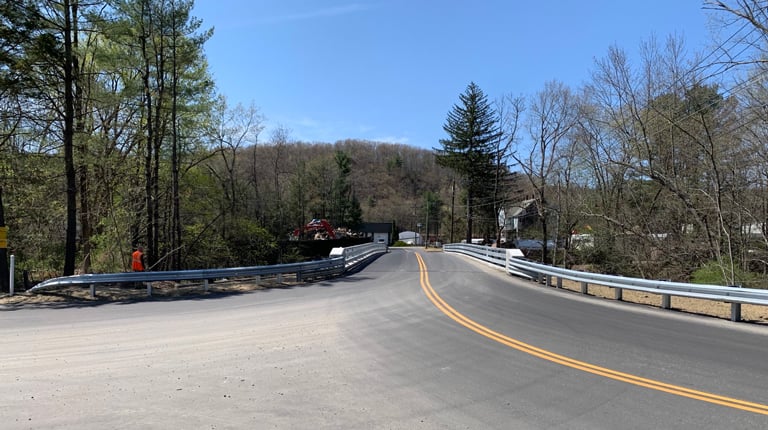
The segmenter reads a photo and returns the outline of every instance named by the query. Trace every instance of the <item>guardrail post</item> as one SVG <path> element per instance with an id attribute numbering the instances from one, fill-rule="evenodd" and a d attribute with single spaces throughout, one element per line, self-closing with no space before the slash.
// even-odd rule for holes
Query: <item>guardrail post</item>
<path id="1" fill-rule="evenodd" d="M 622 301 L 623 299 L 623 289 L 621 288 L 615 288 L 614 293 L 614 299 L 617 301 Z"/>
<path id="2" fill-rule="evenodd" d="M 302 282 L 302 273 L 301 271 L 297 271 L 296 274 L 296 282 Z"/>
<path id="3" fill-rule="evenodd" d="M 556 287 L 559 289 L 561 289 L 563 288 L 562 284 L 563 286 L 562 278 L 558 276 L 557 279 Z"/>
<path id="4" fill-rule="evenodd" d="M 545 284 L 548 288 L 549 287 L 551 286 L 551 282 L 552 276 L 550 275 L 545 275 Z"/>
<path id="5" fill-rule="evenodd" d="M 207 292 L 208 292 L 209 286 L 209 281 L 208 279 L 204 279 L 204 291 Z"/>
<path id="6" fill-rule="evenodd" d="M 283 278 L 282 273 L 278 273 L 276 279 L 276 280 L 278 283 L 282 283 L 283 282 Z"/>
<path id="7" fill-rule="evenodd" d="M 96 297 L 96 285 L 94 284 L 90 284 L 90 296 L 92 299 Z"/>
<path id="8" fill-rule="evenodd" d="M 581 282 L 581 294 L 585 294 L 584 295 L 588 294 L 588 283 L 586 282 Z"/>
<path id="9" fill-rule="evenodd" d="M 663 294 L 662 297 L 662 302 L 661 307 L 664 309 L 670 309 L 671 305 L 671 295 L 667 294 Z"/>
<path id="10" fill-rule="evenodd" d="M 740 322 L 741 320 L 741 303 L 731 303 L 731 321 L 734 322 Z"/>
<path id="11" fill-rule="evenodd" d="M 151 296 L 152 294 L 152 282 L 146 282 L 147 292 L 147 296 Z"/>
<path id="12" fill-rule="evenodd" d="M 9 295 L 12 296 L 14 295 L 14 288 L 15 290 L 14 281 L 15 261 L 15 257 L 12 253 L 12 255 L 10 255 L 9 282 Z"/>

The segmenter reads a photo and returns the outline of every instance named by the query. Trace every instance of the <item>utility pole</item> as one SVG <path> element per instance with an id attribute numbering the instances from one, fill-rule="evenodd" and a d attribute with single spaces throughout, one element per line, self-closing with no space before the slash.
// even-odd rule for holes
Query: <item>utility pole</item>
<path id="1" fill-rule="evenodd" d="M 427 196 L 427 201 L 426 222 L 426 235 L 425 248 L 429 248 L 429 227 L 430 207 L 430 198 L 428 194 Z"/>
<path id="2" fill-rule="evenodd" d="M 455 178 L 453 178 L 452 181 L 451 189 L 452 193 L 451 198 L 451 207 L 450 224 L 451 222 L 450 231 L 450 239 L 449 243 L 454 243 L 454 217 L 455 195 Z"/>
<path id="3" fill-rule="evenodd" d="M 7 228 L 5 223 L 2 196 L 2 187 L 0 187 L 0 291 L 5 292 L 10 292 L 9 277 L 10 276 L 8 262 Z"/>

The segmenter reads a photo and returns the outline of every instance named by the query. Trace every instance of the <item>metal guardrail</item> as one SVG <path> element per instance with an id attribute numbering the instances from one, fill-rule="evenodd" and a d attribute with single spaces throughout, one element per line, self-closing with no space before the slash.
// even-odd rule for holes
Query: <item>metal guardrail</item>
<path id="1" fill-rule="evenodd" d="M 351 269 L 373 256 L 383 252 L 387 252 L 388 246 L 383 243 L 371 243 L 344 248 L 333 248 L 330 254 L 330 258 L 335 258 L 342 257 L 345 262 L 345 269 L 350 270 Z"/>
<path id="2" fill-rule="evenodd" d="M 337 276 L 353 268 L 373 256 L 387 251 L 386 244 L 364 244 L 346 248 L 333 248 L 340 251 L 335 256 L 333 251 L 328 259 L 308 262 L 261 266 L 232 268 L 173 271 L 111 273 L 103 274 L 86 274 L 55 278 L 43 281 L 27 291 L 34 293 L 48 289 L 77 286 L 91 286 L 91 296 L 95 296 L 96 286 L 100 284 L 128 284 L 145 283 L 147 287 L 147 294 L 151 296 L 152 292 L 152 283 L 162 281 L 203 281 L 207 292 L 209 280 L 239 277 L 280 276 L 288 274 L 295 274 L 298 282 L 316 276 Z"/>
<path id="3" fill-rule="evenodd" d="M 726 302 L 731 304 L 731 321 L 741 321 L 741 304 L 761 305 L 768 306 L 768 290 L 712 285 L 641 279 L 592 273 L 572 270 L 545 265 L 520 258 L 522 254 L 519 250 L 491 248 L 477 245 L 459 244 L 449 244 L 444 246 L 445 251 L 465 254 L 503 268 L 510 274 L 526 277 L 551 286 L 553 277 L 557 279 L 557 287 L 561 288 L 563 279 L 579 282 L 583 294 L 587 293 L 588 284 L 594 284 L 614 288 L 615 300 L 622 300 L 623 289 L 659 294 L 662 298 L 662 308 L 669 310 L 672 296 L 679 296 Z"/>

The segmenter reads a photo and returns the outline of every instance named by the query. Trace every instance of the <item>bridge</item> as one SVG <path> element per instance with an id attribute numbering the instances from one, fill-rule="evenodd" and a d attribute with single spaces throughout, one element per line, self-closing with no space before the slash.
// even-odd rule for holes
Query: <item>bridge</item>
<path id="1" fill-rule="evenodd" d="M 464 255 L 394 247 L 354 273 L 293 287 L 194 299 L 60 305 L 55 308 L 2 308 L 0 330 L 2 344 L 0 410 L 4 428 L 285 428 L 520 429 L 715 428 L 764 429 L 768 424 L 768 331 L 764 326 L 741 324 L 587 297 L 518 278 Z"/>

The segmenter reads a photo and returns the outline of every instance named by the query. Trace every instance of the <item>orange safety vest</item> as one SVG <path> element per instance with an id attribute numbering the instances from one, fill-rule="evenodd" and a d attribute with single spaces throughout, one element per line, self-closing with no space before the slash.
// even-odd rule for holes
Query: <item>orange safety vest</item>
<path id="1" fill-rule="evenodd" d="M 132 269 L 135 271 L 144 271 L 144 265 L 142 260 L 143 254 L 141 251 L 137 250 L 132 254 Z"/>

